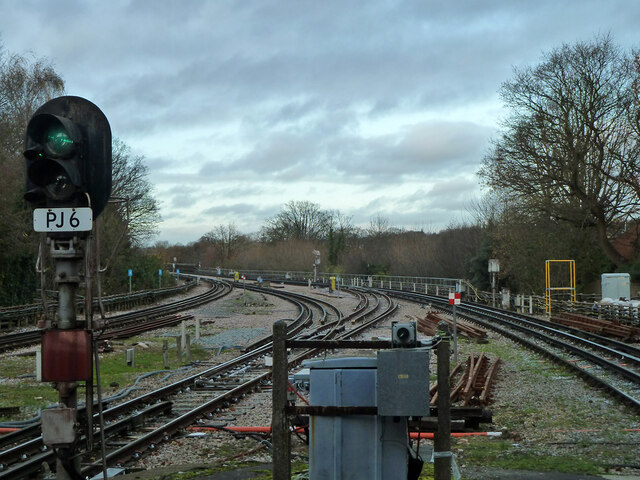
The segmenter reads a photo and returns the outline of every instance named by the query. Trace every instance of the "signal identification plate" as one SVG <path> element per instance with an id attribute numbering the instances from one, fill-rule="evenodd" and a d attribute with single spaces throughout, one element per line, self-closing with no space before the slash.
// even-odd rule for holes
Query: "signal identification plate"
<path id="1" fill-rule="evenodd" d="M 34 209 L 33 220 L 33 227 L 35 232 L 71 232 L 92 231 L 92 209 L 88 207 L 81 207 L 79 208 L 50 208 Z"/>

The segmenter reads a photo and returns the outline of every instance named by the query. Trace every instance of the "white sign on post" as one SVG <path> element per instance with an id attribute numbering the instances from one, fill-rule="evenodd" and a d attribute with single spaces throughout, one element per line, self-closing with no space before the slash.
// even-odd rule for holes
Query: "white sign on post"
<path id="1" fill-rule="evenodd" d="M 39 232 L 79 232 L 92 230 L 92 209 L 88 207 L 80 207 L 78 208 L 47 208 L 35 209 L 33 213 L 33 223 L 34 231 Z"/>

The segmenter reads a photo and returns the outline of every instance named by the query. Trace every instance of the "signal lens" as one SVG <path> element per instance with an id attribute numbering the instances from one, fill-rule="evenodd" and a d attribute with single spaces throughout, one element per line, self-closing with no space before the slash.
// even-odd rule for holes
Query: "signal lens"
<path id="1" fill-rule="evenodd" d="M 71 153 L 74 147 L 74 142 L 67 132 L 62 126 L 54 125 L 46 132 L 44 140 L 44 146 L 48 153 L 58 156 L 65 156 Z"/>
<path id="2" fill-rule="evenodd" d="M 59 174 L 49 183 L 45 187 L 51 198 L 55 200 L 64 200 L 70 197 L 74 193 L 76 189 L 69 179 L 67 175 Z"/>

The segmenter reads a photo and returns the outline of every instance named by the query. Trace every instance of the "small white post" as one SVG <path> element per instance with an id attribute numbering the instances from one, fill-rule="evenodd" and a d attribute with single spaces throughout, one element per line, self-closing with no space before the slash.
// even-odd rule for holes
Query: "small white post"
<path id="1" fill-rule="evenodd" d="M 41 382 L 42 380 L 42 355 L 41 350 L 39 347 L 36 351 L 36 355 L 35 359 L 36 365 L 35 364 L 36 370 L 36 381 Z"/>

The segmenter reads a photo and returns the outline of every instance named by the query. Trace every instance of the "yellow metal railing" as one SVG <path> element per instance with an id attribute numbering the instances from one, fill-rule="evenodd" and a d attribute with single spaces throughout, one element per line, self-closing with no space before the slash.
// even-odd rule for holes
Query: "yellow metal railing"
<path id="1" fill-rule="evenodd" d="M 570 302 L 572 303 L 576 302 L 576 273 L 575 260 L 546 260 L 545 265 L 545 271 L 546 285 L 545 296 L 546 312 L 549 316 L 551 313 L 551 293 L 554 291 L 568 291 L 570 296 Z M 551 287 L 551 263 L 569 263 L 569 273 L 570 287 L 562 286 Z"/>

